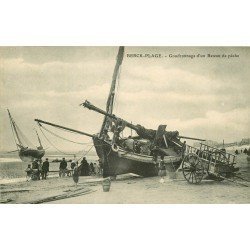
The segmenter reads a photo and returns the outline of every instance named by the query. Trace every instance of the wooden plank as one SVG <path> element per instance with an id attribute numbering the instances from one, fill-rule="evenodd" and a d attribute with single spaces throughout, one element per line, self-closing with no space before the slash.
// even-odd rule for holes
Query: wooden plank
<path id="1" fill-rule="evenodd" d="M 61 171 L 59 170 L 53 170 L 49 171 L 49 173 L 59 173 Z M 72 169 L 68 169 L 64 171 L 66 172 L 65 173 L 74 171 Z"/>
<path id="2" fill-rule="evenodd" d="M 24 189 L 16 189 L 14 190 L 4 190 L 2 191 L 1 189 L 1 194 L 7 193 L 18 192 L 28 192 L 32 190 Z"/>
<path id="3" fill-rule="evenodd" d="M 41 199 L 30 201 L 25 203 L 30 204 L 39 204 L 47 202 L 59 200 L 69 198 L 75 197 L 87 194 L 89 194 L 96 191 L 97 190 L 86 189 L 88 190 L 83 190 L 79 192 L 75 192 L 69 193 L 58 195 L 48 197 Z"/>

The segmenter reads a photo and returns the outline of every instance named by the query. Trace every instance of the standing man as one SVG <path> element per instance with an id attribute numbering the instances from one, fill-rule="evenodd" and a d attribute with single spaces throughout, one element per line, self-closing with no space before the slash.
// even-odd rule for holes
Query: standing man
<path id="1" fill-rule="evenodd" d="M 43 162 L 42 167 L 42 179 L 46 179 L 47 175 L 47 174 L 49 171 L 49 165 L 48 158 L 45 159 L 47 160 Z"/>
<path id="2" fill-rule="evenodd" d="M 38 159 L 36 159 L 36 160 L 32 162 L 32 168 L 33 172 L 36 177 L 37 180 L 40 180 L 40 175 L 39 166 Z"/>
<path id="3" fill-rule="evenodd" d="M 64 157 L 60 163 L 59 172 L 59 176 L 62 177 L 63 176 L 64 178 L 65 174 L 65 171 L 67 167 L 67 163 Z"/>
<path id="4" fill-rule="evenodd" d="M 73 160 L 71 163 L 71 167 L 72 171 L 73 171 L 76 165 L 77 165 L 75 161 Z"/>
<path id="5" fill-rule="evenodd" d="M 84 156 L 83 159 L 81 162 L 81 176 L 89 176 L 89 164 Z"/>
<path id="6" fill-rule="evenodd" d="M 36 160 L 32 162 L 32 169 L 34 169 L 38 170 L 39 166 L 38 164 L 38 160 L 36 158 Z"/>

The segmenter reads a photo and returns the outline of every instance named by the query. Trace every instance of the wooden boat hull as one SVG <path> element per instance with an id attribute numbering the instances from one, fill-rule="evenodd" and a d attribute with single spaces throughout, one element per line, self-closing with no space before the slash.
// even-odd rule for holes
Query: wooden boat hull
<path id="1" fill-rule="evenodd" d="M 19 151 L 19 156 L 21 160 L 26 162 L 33 161 L 35 159 L 40 159 L 44 156 L 45 152 L 45 150 L 43 149 L 40 150 L 28 148 L 21 148 Z"/>
<path id="2" fill-rule="evenodd" d="M 158 172 L 157 163 L 154 161 L 152 156 L 137 154 L 132 152 L 128 152 L 120 148 L 114 151 L 109 143 L 102 140 L 94 136 L 93 140 L 96 151 L 99 158 L 101 162 L 103 169 L 103 177 L 114 176 L 121 174 L 133 173 L 144 177 L 148 177 L 157 176 Z M 173 162 L 177 169 L 181 162 L 180 157 L 171 157 L 170 155 L 169 160 L 173 159 Z M 165 162 L 165 157 L 164 160 Z"/>

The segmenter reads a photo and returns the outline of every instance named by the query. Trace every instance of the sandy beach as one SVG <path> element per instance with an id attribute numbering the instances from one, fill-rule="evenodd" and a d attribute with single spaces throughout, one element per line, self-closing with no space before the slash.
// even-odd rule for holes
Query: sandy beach
<path id="1" fill-rule="evenodd" d="M 53 178 L 45 180 L 29 182 L 23 182 L 6 185 L 1 185 L 1 203 L 45 203 L 68 204 L 210 204 L 214 204 L 218 203 L 225 204 L 245 204 L 250 202 L 250 191 L 249 187 L 245 187 L 225 181 L 221 182 L 208 181 L 204 181 L 199 185 L 194 185 L 188 184 L 181 176 L 180 172 L 177 179 L 166 178 L 164 183 L 160 183 L 160 177 L 143 178 L 126 175 L 119 178 L 111 183 L 111 187 L 109 192 L 103 192 L 102 185 L 102 178 L 84 177 L 80 177 L 79 183 L 76 188 L 71 177 L 58 178 Z M 63 196 L 63 198 L 53 201 L 53 197 Z M 52 201 L 47 199 L 52 197 Z M 74 198 L 69 196 L 75 195 Z M 64 197 L 68 195 L 70 198 Z"/>
<path id="2" fill-rule="evenodd" d="M 200 203 L 204 204 L 211 203 L 250 203 L 250 191 L 248 187 L 243 188 L 230 183 L 225 183 L 204 182 L 200 185 L 191 185 L 182 179 L 176 180 L 172 180 L 166 177 L 166 181 L 163 184 L 159 182 L 159 177 L 154 177 L 154 178 L 125 180 L 112 182 L 110 192 L 103 192 L 101 184 L 91 188 L 97 191 L 87 195 L 56 201 L 53 203 L 78 203 L 83 204 L 87 203 L 110 204 L 155 204 L 193 204 Z"/>
<path id="3" fill-rule="evenodd" d="M 39 203 L 72 204 L 245 204 L 250 202 L 250 188 L 227 181 L 220 182 L 203 180 L 199 185 L 193 185 L 188 183 L 184 180 L 181 170 L 177 174 L 176 179 L 172 179 L 167 175 L 164 183 L 160 183 L 160 177 L 144 178 L 129 174 L 117 176 L 117 179 L 111 182 L 111 187 L 109 192 L 103 192 L 102 184 L 103 178 L 95 176 L 80 176 L 78 185 L 76 187 L 71 176 L 67 177 L 59 178 L 56 173 L 49 174 L 47 180 L 33 181 L 28 182 L 22 177 L 16 181 L 11 179 L 4 183 L 0 184 L 0 202 L 8 204 Z M 241 176 L 250 181 L 250 162 L 247 162 L 246 155 L 242 154 L 237 157 L 237 164 L 240 168 Z M 12 173 L 17 167 L 13 166 Z M 58 167 L 55 163 L 54 169 Z M 18 168 L 23 169 L 24 165 Z M 250 186 L 248 181 L 247 185 Z"/>

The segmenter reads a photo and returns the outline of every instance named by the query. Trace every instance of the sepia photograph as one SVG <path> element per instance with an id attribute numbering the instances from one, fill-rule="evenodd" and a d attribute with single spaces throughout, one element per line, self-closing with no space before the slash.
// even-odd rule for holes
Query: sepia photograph
<path id="1" fill-rule="evenodd" d="M 250 123 L 249 110 L 250 47 L 144 46 L 0 46 L 0 187 L 0 203 L 5 204 L 174 204 L 250 204 Z"/>
<path id="2" fill-rule="evenodd" d="M 49 248 L 64 250 L 84 248 L 91 250 L 100 249 L 118 250 L 138 249 L 149 250 L 166 248 L 171 250 L 188 249 L 210 250 L 215 248 L 230 250 L 249 248 L 248 236 L 250 192 L 250 103 L 249 99 L 250 61 L 249 4 L 245 1 L 200 1 L 196 0 L 184 1 L 134 1 L 96 0 L 26 1 L 9 0 L 1 2 L 0 31 L 0 222 L 1 249 L 24 249 L 29 250 Z"/>

